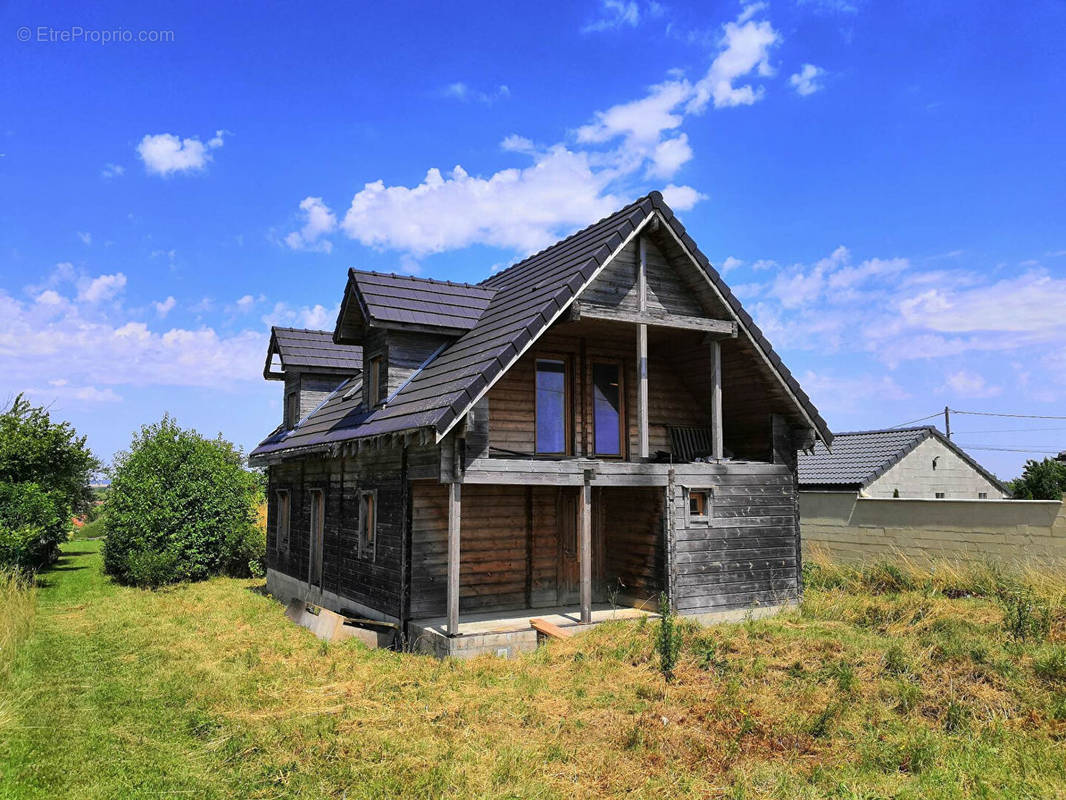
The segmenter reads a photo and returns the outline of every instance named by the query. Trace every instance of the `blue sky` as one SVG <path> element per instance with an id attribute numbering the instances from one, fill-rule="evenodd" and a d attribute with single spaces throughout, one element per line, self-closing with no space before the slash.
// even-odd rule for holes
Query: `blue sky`
<path id="1" fill-rule="evenodd" d="M 997 3 L 788 0 L 743 4 L 589 0 L 557 5 L 502 3 L 282 3 L 270 5 L 4 3 L 0 18 L 0 400 L 24 390 L 76 424 L 104 459 L 127 444 L 134 429 L 170 411 L 181 423 L 251 447 L 281 418 L 280 387 L 260 378 L 269 324 L 331 327 L 348 265 L 472 282 L 652 189 L 662 189 L 702 248 L 721 270 L 836 430 L 891 426 L 944 408 L 1066 416 L 1066 73 L 1066 3 L 1028 3 L 1023 14 Z M 953 423 L 960 444 L 1015 449 L 1066 449 L 1066 421 L 959 417 Z M 1027 454 L 975 448 L 972 453 L 1004 478 L 1017 474 Z"/>

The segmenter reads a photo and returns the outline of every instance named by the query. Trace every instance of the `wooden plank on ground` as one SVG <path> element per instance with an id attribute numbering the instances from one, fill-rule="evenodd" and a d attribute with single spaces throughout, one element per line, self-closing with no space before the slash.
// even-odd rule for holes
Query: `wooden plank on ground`
<path id="1" fill-rule="evenodd" d="M 554 624 L 543 618 L 532 618 L 530 621 L 530 626 L 540 633 L 553 638 L 564 639 L 571 636 L 573 632 Z"/>

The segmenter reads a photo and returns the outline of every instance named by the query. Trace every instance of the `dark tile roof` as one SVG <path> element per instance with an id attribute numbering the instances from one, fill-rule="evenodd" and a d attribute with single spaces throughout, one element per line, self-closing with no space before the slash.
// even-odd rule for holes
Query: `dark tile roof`
<path id="1" fill-rule="evenodd" d="M 349 278 L 358 293 L 363 311 L 370 324 L 383 323 L 406 324 L 463 331 L 472 329 L 489 305 L 495 290 L 482 286 L 350 269 Z"/>
<path id="2" fill-rule="evenodd" d="M 268 352 L 265 374 L 269 371 L 271 357 L 274 352 L 279 353 L 283 371 L 298 369 L 302 370 L 341 373 L 351 373 L 362 369 L 362 348 L 358 346 L 334 344 L 331 331 L 322 331 L 280 327 L 271 327 L 271 340 Z"/>
<path id="3" fill-rule="evenodd" d="M 812 454 L 800 453 L 798 463 L 799 485 L 839 485 L 843 487 L 864 487 L 897 463 L 907 454 L 932 434 L 933 427 L 926 427 L 835 433 L 831 451 L 821 442 L 816 443 Z"/>
<path id="4" fill-rule="evenodd" d="M 352 438 L 354 431 L 367 416 L 360 404 L 361 378 L 357 376 L 344 380 L 322 404 L 290 431 L 279 427 L 257 447 L 251 455 L 262 455 L 272 452 L 327 444 Z"/>
<path id="5" fill-rule="evenodd" d="M 428 427 L 442 434 L 464 414 L 490 384 L 511 365 L 529 343 L 543 333 L 604 264 L 651 214 L 658 212 L 703 269 L 795 397 L 824 440 L 833 440 L 829 428 L 753 321 L 656 191 L 594 224 L 521 261 L 466 291 L 488 303 L 471 327 L 421 370 L 384 406 L 358 419 L 358 430 L 347 417 L 344 427 L 324 433 L 317 444 Z M 351 271 L 350 279 L 364 283 L 364 276 L 375 276 L 366 285 L 377 292 L 405 285 L 425 285 L 426 280 Z M 265 441 L 252 456 L 291 446 L 269 447 Z M 442 284 L 454 288 L 462 284 Z"/>

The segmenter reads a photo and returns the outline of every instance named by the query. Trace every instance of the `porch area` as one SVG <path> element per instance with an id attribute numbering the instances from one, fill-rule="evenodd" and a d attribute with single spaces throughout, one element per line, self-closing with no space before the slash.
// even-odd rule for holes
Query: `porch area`
<path id="1" fill-rule="evenodd" d="M 562 606 L 547 608 L 529 608 L 516 611 L 484 612 L 465 615 L 460 621 L 456 635 L 449 636 L 446 616 L 410 621 L 408 629 L 412 648 L 416 651 L 443 657 L 448 656 L 466 658 L 487 654 L 503 657 L 509 657 L 536 649 L 540 634 L 530 625 L 533 619 L 543 620 L 562 629 L 580 631 L 610 620 L 635 620 L 645 617 L 658 617 L 653 608 L 618 607 L 607 604 L 594 604 L 591 610 L 589 623 L 582 623 L 580 609 L 573 606 Z"/>

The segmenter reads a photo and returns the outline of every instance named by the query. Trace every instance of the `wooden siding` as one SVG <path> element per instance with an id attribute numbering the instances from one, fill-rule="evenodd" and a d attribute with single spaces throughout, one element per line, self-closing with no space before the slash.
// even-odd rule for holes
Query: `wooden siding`
<path id="1" fill-rule="evenodd" d="M 589 454 L 592 446 L 592 400 L 591 367 L 596 362 L 619 362 L 622 366 L 628 454 L 637 454 L 639 445 L 637 425 L 636 330 L 628 326 L 609 326 L 617 334 L 612 336 L 603 324 L 579 322 L 564 324 L 544 335 L 536 347 L 519 360 L 489 392 L 489 442 L 492 448 L 522 454 L 533 454 L 535 449 L 535 363 L 538 356 L 564 355 L 570 363 L 571 427 L 571 455 Z M 702 398 L 690 391 L 667 356 L 677 340 L 700 339 L 699 334 L 656 334 L 649 348 L 649 445 L 651 451 L 670 452 L 669 425 L 704 426 L 710 423 L 710 394 Z"/>
<path id="2" fill-rule="evenodd" d="M 787 466 L 781 465 L 756 471 L 717 475 L 708 481 L 690 476 L 679 477 L 672 496 L 672 562 L 671 567 L 672 601 L 679 612 L 692 614 L 776 604 L 797 599 L 799 591 L 800 554 L 796 511 L 797 497 L 793 474 Z M 694 486 L 713 488 L 712 515 L 709 521 L 693 521 L 688 513 L 686 488 Z"/>
<path id="3" fill-rule="evenodd" d="M 310 491 L 321 488 L 325 496 L 323 579 L 322 588 L 390 615 L 399 616 L 401 597 L 401 569 L 404 540 L 406 492 L 403 449 L 395 448 L 364 452 L 349 458 L 311 458 L 269 467 L 270 499 L 267 524 L 267 554 L 269 567 L 302 581 L 307 581 L 310 567 Z M 360 557 L 358 545 L 359 491 L 376 489 L 378 500 L 376 542 L 373 557 Z M 278 551 L 276 544 L 277 521 L 274 494 L 275 489 L 288 489 L 291 500 L 290 545 L 287 551 Z"/>
<path id="4" fill-rule="evenodd" d="M 679 273 L 650 235 L 646 241 L 647 311 L 653 314 L 657 312 L 693 317 L 702 317 L 707 315 L 692 287 Z M 582 301 L 630 311 L 639 311 L 637 280 L 638 256 L 638 243 L 634 241 L 621 251 L 615 259 L 580 296 Z"/>

